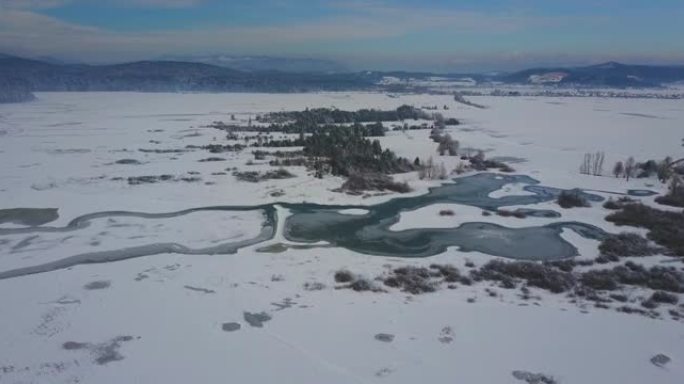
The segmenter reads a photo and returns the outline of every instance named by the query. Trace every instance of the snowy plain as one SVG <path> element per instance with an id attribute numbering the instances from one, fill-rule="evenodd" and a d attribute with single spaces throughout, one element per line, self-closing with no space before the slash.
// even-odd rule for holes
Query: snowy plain
<path id="1" fill-rule="evenodd" d="M 510 373 L 516 370 L 547 373 L 561 383 L 681 383 L 684 379 L 684 329 L 681 322 L 623 314 L 570 303 L 556 296 L 537 291 L 538 300 L 523 306 L 512 293 L 490 297 L 480 285 L 416 296 L 400 292 L 360 293 L 335 288 L 333 273 L 343 267 L 371 278 L 397 266 L 450 263 L 465 270 L 466 259 L 480 266 L 493 257 L 453 250 L 422 260 L 364 255 L 322 244 L 309 249 L 291 247 L 278 252 L 258 251 L 268 244 L 257 244 L 228 255 L 160 254 L 111 263 L 78 265 L 70 268 L 0 281 L 0 374 L 0 383 L 246 382 L 255 383 L 410 383 L 417 382 L 522 383 Z M 296 178 L 255 183 L 237 182 L 231 170 L 268 170 L 269 164 L 254 160 L 250 150 L 218 154 L 225 161 L 199 161 L 215 155 L 185 146 L 224 143 L 225 133 L 205 126 L 219 120 L 228 122 L 233 114 L 242 124 L 262 113 L 320 107 L 393 109 L 403 104 L 439 108 L 439 112 L 464 122 L 449 131 L 465 147 L 485 149 L 488 157 L 507 157 L 518 173 L 529 175 L 548 187 L 589 189 L 604 197 L 636 188 L 664 192 L 665 186 L 652 179 L 621 180 L 607 175 L 613 163 L 633 155 L 638 161 L 681 154 L 684 131 L 684 106 L 677 100 L 524 97 L 516 98 L 472 97 L 487 109 L 465 106 L 444 95 L 403 95 L 392 97 L 379 93 L 233 94 L 43 93 L 32 103 L 0 106 L 0 208 L 59 208 L 59 218 L 46 225 L 60 228 L 82 215 L 107 211 L 167 213 L 202 207 L 297 202 L 343 205 L 373 205 L 397 195 L 352 196 L 333 191 L 343 182 L 339 177 L 312 178 L 304 168 L 293 168 Z M 80 230 L 75 238 L 48 233 L 27 243 L 17 234 L 0 236 L 0 271 L 89 251 L 93 247 L 112 249 L 138 245 L 142 235 L 149 242 L 178 242 L 199 248 L 211 243 L 257 236 L 264 220 L 260 212 L 225 213 L 209 211 L 174 217 L 155 224 L 153 220 L 126 218 L 122 229 L 104 219 Z M 560 219 L 483 217 L 480 210 L 469 206 L 436 205 L 403 214 L 392 230 L 427 227 L 453 227 L 468 221 L 492 222 L 509 227 L 539 225 Z M 461 161 L 455 157 L 438 157 L 426 130 L 389 132 L 380 142 L 401 156 L 430 158 L 452 170 Z M 599 206 L 562 211 L 562 220 L 594 224 L 613 234 L 622 230 L 604 220 L 607 211 Z M 578 168 L 585 152 L 606 152 L 606 177 L 579 175 Z M 598 242 L 563 233 L 584 258 L 596 258 Z M 416 172 L 395 176 L 410 183 L 416 196 L 443 182 L 420 180 Z M 171 175 L 173 180 L 131 186 L 127 178 L 150 175 Z M 245 319 L 244 315 L 265 312 L 271 319 L 258 328 Z M 660 352 L 673 358 L 665 369 L 652 365 L 648 360 Z M 518 185 L 508 185 L 490 197 L 526 194 Z M 374 339 L 379 332 L 395 335 L 390 344 Z M 559 210 L 551 202 L 524 207 Z M 358 208 L 340 211 L 351 216 L 365 214 Z M 454 209 L 455 216 L 438 216 L 441 209 Z M 227 322 L 241 325 L 238 331 L 225 331 Z M 0 223 L 0 229 L 21 228 L 18 224 Z M 270 243 L 285 242 L 279 232 Z M 305 283 L 319 283 L 316 289 L 304 289 Z"/>

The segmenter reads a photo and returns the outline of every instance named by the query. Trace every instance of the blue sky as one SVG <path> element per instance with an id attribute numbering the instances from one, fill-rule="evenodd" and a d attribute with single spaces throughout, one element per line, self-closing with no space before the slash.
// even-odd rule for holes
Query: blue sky
<path id="1" fill-rule="evenodd" d="M 231 1 L 213 0 L 0 0 L 0 51 L 37 57 L 48 56 L 64 60 L 99 63 L 147 59 L 168 56 L 220 54 L 235 55 L 261 55 L 331 59 L 342 63 L 351 69 L 401 69 L 447 71 L 512 69 L 535 65 L 596 63 L 609 60 L 649 63 L 684 63 L 684 0 L 394 0 L 300 0 L 296 1 L 274 0 Z"/>

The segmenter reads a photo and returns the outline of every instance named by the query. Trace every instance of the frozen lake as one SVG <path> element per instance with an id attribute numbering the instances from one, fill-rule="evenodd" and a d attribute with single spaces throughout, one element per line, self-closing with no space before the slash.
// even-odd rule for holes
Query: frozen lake
<path id="1" fill-rule="evenodd" d="M 334 272 L 345 268 L 373 282 L 395 267 L 452 264 L 464 273 L 499 257 L 547 260 L 576 256 L 577 260 L 594 260 L 601 235 L 626 230 L 606 221 L 601 199 L 630 193 L 650 205 L 654 198 L 642 191 L 663 192 L 666 187 L 653 179 L 617 179 L 608 174 L 613 162 L 633 156 L 639 161 L 682 155 L 684 111 L 681 101 L 592 98 L 472 98 L 487 109 L 467 107 L 444 95 L 387 95 L 374 93 L 243 94 L 41 93 L 35 103 L 0 105 L 0 273 L 0 365 L 0 382 L 103 383 L 142 382 L 282 382 L 284 378 L 296 383 L 413 383 L 417 381 L 520 384 L 511 371 L 548 372 L 561 383 L 681 383 L 684 376 L 684 333 L 681 322 L 670 319 L 664 306 L 659 319 L 616 311 L 619 304 L 641 309 L 639 296 L 652 293 L 629 288 L 629 301 L 601 309 L 583 297 L 570 298 L 531 287 L 505 290 L 495 284 L 463 284 L 420 296 L 396 290 L 357 293 L 335 283 Z M 404 104 L 433 108 L 464 123 L 447 130 L 464 148 L 483 149 L 489 158 L 506 158 L 517 171 L 510 175 L 466 174 L 452 182 L 421 180 L 416 172 L 394 176 L 414 188 L 412 193 L 354 196 L 334 191 L 344 182 L 340 177 L 315 178 L 303 167 L 290 167 L 293 178 L 256 183 L 240 182 L 232 174 L 236 169 L 255 171 L 272 169 L 268 162 L 256 160 L 251 148 L 214 155 L 201 146 L 242 142 L 226 140 L 225 132 L 205 127 L 215 121 L 253 123 L 261 113 L 319 107 L 392 109 Z M 438 156 L 428 131 L 391 131 L 380 139 L 382 146 L 411 159 L 432 157 L 451 171 L 461 159 Z M 563 210 L 554 202 L 555 193 L 580 187 L 592 201 L 592 207 Z M 578 169 L 585 152 L 605 151 L 605 176 L 580 175 Z M 527 219 L 481 214 L 501 208 L 528 213 Z M 662 352 L 673 360 L 665 369 L 655 366 L 648 359 Z M 642 260 L 656 266 L 664 260 L 658 256 Z"/>

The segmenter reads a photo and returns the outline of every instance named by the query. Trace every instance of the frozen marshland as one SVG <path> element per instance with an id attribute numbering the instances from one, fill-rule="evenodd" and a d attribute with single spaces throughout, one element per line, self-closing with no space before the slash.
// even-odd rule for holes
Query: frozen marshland
<path id="1" fill-rule="evenodd" d="M 397 268 L 452 264 L 463 274 L 501 256 L 520 259 L 566 258 L 585 261 L 596 259 L 600 240 L 585 233 L 648 232 L 644 229 L 619 227 L 604 219 L 610 212 L 598 200 L 589 207 L 564 210 L 530 185 L 561 189 L 579 188 L 593 197 L 605 199 L 642 190 L 662 194 L 668 189 L 655 178 L 614 178 L 611 165 L 632 156 L 641 161 L 683 156 L 684 110 L 681 100 L 524 97 L 472 97 L 483 109 L 456 103 L 451 96 L 366 93 L 236 94 L 42 93 L 35 102 L 0 107 L 0 292 L 0 383 L 240 382 L 245 383 L 414 383 L 418 381 L 480 383 L 623 383 L 681 383 L 684 379 L 684 332 L 681 303 L 643 310 L 640 302 L 653 293 L 645 287 L 621 286 L 620 299 L 601 301 L 530 287 L 507 289 L 494 281 L 441 283 L 434 293 L 413 294 L 377 281 Z M 395 175 L 395 180 L 407 182 L 414 191 L 407 194 L 372 193 L 361 196 L 336 192 L 344 179 L 331 176 L 316 178 L 304 167 L 288 167 L 296 177 L 252 183 L 235 179 L 232 172 L 273 170 L 268 160 L 257 160 L 250 149 L 213 154 L 201 147 L 229 143 L 224 132 L 207 126 L 218 120 L 247 126 L 264 113 L 322 107 L 353 111 L 363 108 L 389 110 L 400 106 L 439 107 L 439 112 L 463 123 L 446 129 L 465 149 L 482 149 L 489 158 L 502 158 L 516 168 L 513 174 L 480 174 L 470 172 L 443 180 L 421 180 L 417 172 Z M 438 156 L 429 130 L 389 131 L 379 142 L 402 157 L 430 159 L 452 171 L 462 160 L 457 156 Z M 585 153 L 606 152 L 603 176 L 582 175 L 577 171 Z M 334 280 L 340 269 L 369 280 L 377 289 L 359 293 Z M 522 218 L 481 214 L 489 206 L 559 213 Z M 633 260 L 646 266 L 682 266 L 671 257 L 659 255 Z M 586 264 L 580 270 L 613 268 L 616 264 Z M 459 190 L 478 187 L 477 201 Z M 654 195 L 635 198 L 655 207 Z M 626 304 L 644 313 L 624 313 Z"/>

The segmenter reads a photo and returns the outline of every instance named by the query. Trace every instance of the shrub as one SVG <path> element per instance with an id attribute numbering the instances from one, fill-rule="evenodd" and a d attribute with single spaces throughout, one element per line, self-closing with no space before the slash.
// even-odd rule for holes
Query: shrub
<path id="1" fill-rule="evenodd" d="M 340 270 L 336 272 L 335 273 L 334 278 L 337 283 L 348 283 L 354 280 L 354 276 L 350 271 L 346 270 Z"/>
<path id="2" fill-rule="evenodd" d="M 618 288 L 618 284 L 617 280 L 612 272 L 607 270 L 595 270 L 593 271 L 589 271 L 582 274 L 580 280 L 583 285 L 590 288 L 597 290 L 614 290 Z"/>
<path id="3" fill-rule="evenodd" d="M 656 266 L 648 269 L 648 278 L 647 285 L 649 288 L 671 292 L 684 293 L 684 274 L 673 268 L 669 268 Z"/>
<path id="4" fill-rule="evenodd" d="M 617 293 L 615 294 L 611 294 L 610 297 L 612 299 L 619 302 L 623 302 L 623 303 L 628 301 L 628 297 L 626 295 Z"/>
<path id="5" fill-rule="evenodd" d="M 659 169 L 658 163 L 654 160 L 647 160 L 646 162 L 640 163 L 636 165 L 637 178 L 647 178 L 657 174 Z"/>
<path id="6" fill-rule="evenodd" d="M 141 164 L 141 162 L 137 160 L 133 159 L 120 159 L 115 162 L 115 164 L 126 165 L 137 165 Z"/>
<path id="7" fill-rule="evenodd" d="M 674 176 L 669 187 L 669 193 L 663 196 L 659 196 L 654 200 L 661 204 L 673 206 L 678 207 L 684 207 L 684 186 L 678 176 Z"/>
<path id="8" fill-rule="evenodd" d="M 414 294 L 428 293 L 436 291 L 436 283 L 431 281 L 430 282 L 431 274 L 427 268 L 419 267 L 401 267 L 393 270 L 393 274 L 384 280 L 384 284 L 390 287 L 399 288 L 403 291 Z"/>
<path id="9" fill-rule="evenodd" d="M 638 286 L 675 293 L 684 293 L 684 273 L 680 272 L 673 268 L 669 268 L 658 266 L 654 266 L 649 269 L 631 262 L 627 262 L 624 266 L 613 267 L 612 272 L 617 281 L 622 284 Z"/>
<path id="10" fill-rule="evenodd" d="M 133 185 L 148 184 L 156 183 L 164 181 L 174 181 L 174 175 L 163 174 L 165 175 L 153 176 L 140 176 L 128 177 L 127 181 L 129 185 Z"/>
<path id="11" fill-rule="evenodd" d="M 255 183 L 261 181 L 260 175 L 259 172 L 253 171 L 246 171 L 244 172 L 235 172 L 234 171 L 233 176 L 235 176 L 237 180 L 242 181 L 251 182 Z"/>
<path id="12" fill-rule="evenodd" d="M 617 210 L 621 208 L 620 204 L 611 198 L 609 198 L 603 205 L 604 208 L 607 209 L 613 210 Z"/>
<path id="13" fill-rule="evenodd" d="M 325 289 L 325 284 L 318 282 L 306 282 L 304 285 L 304 289 L 307 291 L 317 291 Z"/>
<path id="14" fill-rule="evenodd" d="M 626 305 L 618 308 L 617 309 L 618 312 L 622 312 L 628 314 L 638 314 L 646 316 L 648 316 L 648 312 L 639 308 L 637 308 L 631 307 Z"/>
<path id="15" fill-rule="evenodd" d="M 502 209 L 498 209 L 496 212 L 497 215 L 503 217 L 513 217 L 521 219 L 527 218 L 527 214 L 522 210 L 517 210 L 513 211 Z"/>
<path id="16" fill-rule="evenodd" d="M 407 183 L 401 183 L 395 182 L 391 177 L 381 174 L 355 173 L 350 175 L 340 189 L 351 191 L 365 191 L 372 190 L 383 191 L 388 190 L 393 192 L 404 193 L 410 192 L 411 189 Z"/>
<path id="17" fill-rule="evenodd" d="M 363 277 L 357 276 L 351 273 L 350 271 L 343 269 L 335 272 L 334 279 L 337 283 L 346 284 L 340 288 L 344 288 L 351 289 L 358 292 L 371 291 L 378 292 L 376 291 L 381 291 L 374 283 Z"/>
<path id="18" fill-rule="evenodd" d="M 609 257 L 613 257 L 612 261 L 617 261 L 617 257 L 628 256 L 650 256 L 658 253 L 658 249 L 651 246 L 648 241 L 640 235 L 635 233 L 629 233 L 625 232 L 617 235 L 611 235 L 604 239 L 599 246 L 599 250 L 601 254 Z"/>
<path id="19" fill-rule="evenodd" d="M 675 305 L 679 302 L 679 297 L 675 294 L 670 293 L 662 291 L 657 291 L 652 294 L 652 295 L 649 300 L 657 303 L 661 303 Z"/>
<path id="20" fill-rule="evenodd" d="M 672 196 L 671 194 L 655 197 L 655 201 L 660 204 L 678 207 L 684 207 L 684 193 L 680 193 Z"/>
<path id="21" fill-rule="evenodd" d="M 281 179 L 292 178 L 296 176 L 284 168 L 278 168 L 280 169 L 269 171 L 267 171 L 262 177 L 262 179 Z"/>
<path id="22" fill-rule="evenodd" d="M 377 291 L 378 289 L 373 283 L 368 280 L 364 278 L 358 278 L 352 282 L 349 286 L 352 290 L 359 292 L 370 291 Z"/>
<path id="23" fill-rule="evenodd" d="M 561 207 L 566 209 L 576 207 L 589 207 L 590 205 L 588 201 L 581 195 L 579 190 L 574 190 L 572 191 L 563 191 L 559 194 L 557 198 L 557 202 Z"/>
<path id="24" fill-rule="evenodd" d="M 677 255 L 684 255 L 684 212 L 674 212 L 658 210 L 639 203 L 630 203 L 623 206 L 621 210 L 613 213 L 607 216 L 606 220 L 614 223 L 617 225 L 626 225 L 645 228 L 649 229 L 648 238 L 660 245 L 668 249 L 670 253 Z"/>
<path id="25" fill-rule="evenodd" d="M 606 264 L 612 262 L 616 262 L 620 261 L 618 256 L 610 255 L 604 255 L 602 254 L 597 257 L 596 256 L 595 262 L 601 264 Z"/>
<path id="26" fill-rule="evenodd" d="M 574 268 L 577 264 L 574 259 L 569 259 L 565 260 L 546 262 L 542 263 L 547 266 L 554 267 L 564 272 L 572 272 Z"/>
<path id="27" fill-rule="evenodd" d="M 256 183 L 264 180 L 292 178 L 296 176 L 285 169 L 281 168 L 277 170 L 271 170 L 266 172 L 262 174 L 256 171 L 248 171 L 240 172 L 236 171 L 232 173 L 238 180 L 243 181 Z"/>
<path id="28" fill-rule="evenodd" d="M 276 159 L 269 161 L 269 165 L 274 166 L 286 167 L 289 166 L 304 166 L 309 165 L 309 163 L 307 159 L 303 157 L 299 157 L 297 158 L 290 158 Z"/>
<path id="29" fill-rule="evenodd" d="M 592 260 L 573 260 L 574 263 L 579 266 L 588 267 L 594 265 L 594 261 Z"/>
<path id="30" fill-rule="evenodd" d="M 442 282 L 453 283 L 461 281 L 462 277 L 458 269 L 452 265 L 446 265 L 432 264 L 429 268 L 408 266 L 394 269 L 391 274 L 383 279 L 384 284 L 389 287 L 401 289 L 402 291 L 414 294 L 418 294 L 434 292 Z M 455 286 L 449 285 L 450 289 Z"/>
<path id="31" fill-rule="evenodd" d="M 443 265 L 435 264 L 431 264 L 430 268 L 438 271 L 439 275 L 443 277 L 446 282 L 455 282 L 459 281 L 460 277 L 460 271 L 454 266 L 449 264 Z"/>
<path id="32" fill-rule="evenodd" d="M 540 264 L 531 262 L 506 262 L 498 260 L 493 260 L 484 265 L 479 271 L 471 271 L 471 275 L 476 281 L 483 280 L 491 280 L 503 282 L 503 284 L 510 285 L 506 280 L 517 279 L 522 279 L 529 285 L 550 291 L 554 293 L 559 293 L 564 292 L 573 287 L 575 280 L 572 274 L 560 271 L 554 268 Z"/>

